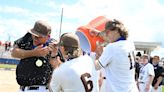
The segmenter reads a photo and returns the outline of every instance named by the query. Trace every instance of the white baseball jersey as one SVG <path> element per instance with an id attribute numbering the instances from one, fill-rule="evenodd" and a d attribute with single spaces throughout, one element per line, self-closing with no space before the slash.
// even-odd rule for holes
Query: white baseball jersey
<path id="1" fill-rule="evenodd" d="M 94 61 L 88 55 L 84 55 L 66 62 L 64 63 L 58 68 L 53 71 L 52 79 L 50 85 L 51 88 L 53 92 L 97 92 L 99 91 L 98 86 L 98 75 L 96 69 L 95 71 Z"/>
<path id="2" fill-rule="evenodd" d="M 99 64 L 105 69 L 106 75 L 106 92 L 138 92 L 138 90 L 135 81 L 135 77 L 134 58 L 133 51 L 135 50 L 134 43 L 126 40 L 120 40 L 122 41 L 113 42 L 115 43 L 110 43 L 105 47 L 103 52 L 99 59 Z"/>
<path id="3" fill-rule="evenodd" d="M 141 67 L 140 70 L 138 82 L 139 82 L 139 88 L 140 92 L 145 92 L 146 86 L 147 82 L 148 84 L 149 79 L 149 75 L 155 76 L 154 75 L 154 68 L 152 64 L 148 63 L 147 64 Z M 149 92 L 151 92 L 151 90 L 152 86 L 150 84 L 150 88 Z"/>

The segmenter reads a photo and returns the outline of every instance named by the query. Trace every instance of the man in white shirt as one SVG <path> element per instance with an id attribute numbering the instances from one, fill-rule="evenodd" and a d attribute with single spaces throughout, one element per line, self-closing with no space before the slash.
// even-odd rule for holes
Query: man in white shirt
<path id="1" fill-rule="evenodd" d="M 152 85 L 151 85 L 154 78 L 154 69 L 153 65 L 148 62 L 149 58 L 148 55 L 144 54 L 141 58 L 141 62 L 142 66 L 140 69 L 139 75 L 138 82 L 139 91 L 142 92 L 151 92 L 152 88 Z"/>
<path id="2" fill-rule="evenodd" d="M 106 73 L 106 92 L 138 92 L 137 85 L 136 87 L 135 79 L 134 56 L 134 52 L 133 52 L 135 49 L 134 44 L 131 42 L 127 41 L 128 33 L 124 26 L 121 22 L 117 20 L 112 20 L 114 21 L 108 21 L 105 26 L 105 30 L 101 32 L 97 32 L 96 30 L 90 30 L 91 35 L 94 35 L 102 37 L 106 43 L 108 43 L 106 47 L 103 48 L 101 45 L 97 46 L 96 53 L 96 58 L 95 63 L 96 69 L 100 70 L 98 69 L 104 68 Z"/>
<path id="3" fill-rule="evenodd" d="M 60 45 L 59 49 L 60 49 L 64 58 L 65 58 L 65 62 L 63 63 L 57 68 L 53 71 L 53 73 L 51 81 L 50 86 L 53 92 L 97 92 L 99 91 L 98 84 L 98 75 L 96 70 L 94 66 L 94 63 L 91 57 L 87 55 L 82 55 L 81 52 L 79 42 L 77 35 L 70 33 L 66 33 L 62 35 L 60 41 Z M 57 62 L 61 62 L 58 60 L 54 61 Z"/>

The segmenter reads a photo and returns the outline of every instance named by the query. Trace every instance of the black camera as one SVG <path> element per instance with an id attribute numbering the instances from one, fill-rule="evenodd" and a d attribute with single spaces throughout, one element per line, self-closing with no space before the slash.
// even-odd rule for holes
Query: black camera
<path id="1" fill-rule="evenodd" d="M 57 54 L 55 57 L 52 58 L 56 58 L 58 55 L 60 58 L 61 62 L 65 62 L 65 60 L 59 48 Z M 55 47 L 58 46 L 58 42 L 54 39 L 52 39 L 48 42 L 50 43 L 46 46 L 48 46 L 52 43 L 56 43 L 57 44 L 53 44 L 51 45 Z M 49 52 L 48 57 L 51 57 L 51 52 Z"/>
<path id="2" fill-rule="evenodd" d="M 64 62 L 65 62 L 65 60 L 59 48 L 58 51 L 57 56 L 59 56 L 61 61 Z"/>

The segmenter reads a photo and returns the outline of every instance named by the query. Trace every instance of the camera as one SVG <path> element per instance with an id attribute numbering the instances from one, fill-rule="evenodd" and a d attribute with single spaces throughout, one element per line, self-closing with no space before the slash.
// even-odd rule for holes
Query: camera
<path id="1" fill-rule="evenodd" d="M 60 58 L 61 62 L 65 62 L 64 56 L 62 54 L 60 50 L 61 49 L 58 49 L 57 54 L 55 57 L 51 57 L 51 53 L 53 52 L 50 51 L 48 55 L 49 59 L 50 57 L 52 58 L 56 58 L 58 55 Z M 59 44 L 59 42 L 58 41 L 54 39 L 50 39 L 49 42 L 50 43 L 46 45 L 49 46 L 51 48 L 56 48 Z"/>
<path id="2" fill-rule="evenodd" d="M 59 56 L 61 61 L 61 62 L 65 62 L 65 60 L 59 48 L 58 51 L 57 56 Z"/>

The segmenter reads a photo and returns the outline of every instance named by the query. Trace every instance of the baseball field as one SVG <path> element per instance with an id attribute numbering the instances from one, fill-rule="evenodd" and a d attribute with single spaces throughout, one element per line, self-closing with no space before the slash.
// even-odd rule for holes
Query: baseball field
<path id="1" fill-rule="evenodd" d="M 0 68 L 1 66 L 0 71 L 0 92 L 18 92 L 19 88 L 18 83 L 17 85 L 16 79 L 15 70 L 13 70 L 3 69 L 1 65 Z M 164 85 L 163 87 L 163 91 L 161 92 L 164 92 Z M 12 66 L 6 66 L 9 67 L 14 67 Z"/>
<path id="2" fill-rule="evenodd" d="M 15 78 L 16 78 L 15 74 L 15 70 L 10 70 L 0 69 L 0 92 L 18 92 L 19 87 L 17 83 Z"/>

